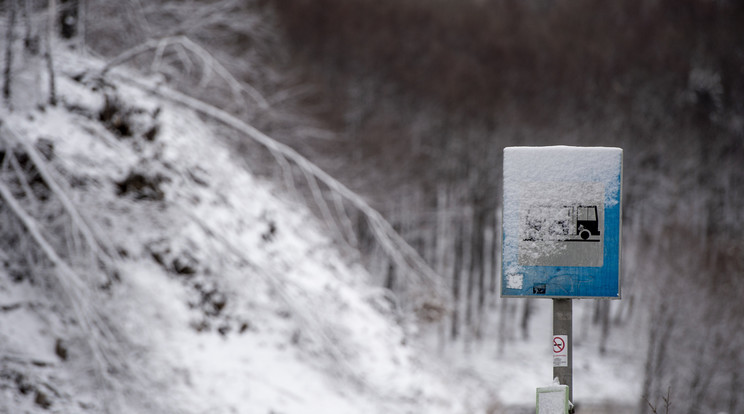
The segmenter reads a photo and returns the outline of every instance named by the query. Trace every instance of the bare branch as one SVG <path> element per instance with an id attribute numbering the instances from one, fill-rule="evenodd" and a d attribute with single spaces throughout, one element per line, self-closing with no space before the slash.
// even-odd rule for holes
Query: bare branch
<path id="1" fill-rule="evenodd" d="M 325 222 L 329 225 L 331 225 L 335 222 L 329 208 L 327 203 L 318 185 L 316 177 L 306 168 L 300 165 L 300 170 L 304 175 L 307 183 L 310 188 L 314 201 L 320 210 Z"/>
<path id="2" fill-rule="evenodd" d="M 651 409 L 653 414 L 657 414 L 656 406 L 655 408 L 647 397 L 646 399 L 645 399 L 648 405 Z"/>
<path id="3" fill-rule="evenodd" d="M 334 192 L 331 196 L 334 203 L 335 210 L 340 220 L 347 239 L 352 246 L 357 247 L 358 245 L 358 240 L 356 235 L 353 229 L 353 225 L 349 217 L 347 212 L 342 198 L 338 194 Z"/>
<path id="4" fill-rule="evenodd" d="M 288 190 L 295 191 L 296 189 L 294 181 L 292 167 L 283 155 L 274 151 L 269 151 L 274 158 L 279 166 L 280 166 L 281 172 Z"/>
<path id="5" fill-rule="evenodd" d="M 311 176 L 358 210 L 364 215 L 375 238 L 384 251 L 403 272 L 407 276 L 415 278 L 415 284 L 425 289 L 431 296 L 426 299 L 448 304 L 448 298 L 442 280 L 417 252 L 393 228 L 380 214 L 358 195 L 290 147 L 275 140 L 248 124 L 220 109 L 199 100 L 166 88 L 153 88 L 140 81 L 124 75 L 118 75 L 123 81 L 149 91 L 163 98 L 192 109 L 224 124 L 242 133 L 274 153 L 279 154 L 299 168 L 307 175 L 309 185 L 313 186 Z M 408 282 L 414 282 L 413 278 Z"/>
<path id="6" fill-rule="evenodd" d="M 93 230 L 92 226 L 80 213 L 65 191 L 53 176 L 42 157 L 38 152 L 35 147 L 26 140 L 20 139 L 18 134 L 7 125 L 3 124 L 2 128 L 8 132 L 8 136 L 17 143 L 21 145 L 36 169 L 44 181 L 61 202 L 65 210 L 72 220 L 73 224 L 82 235 L 87 245 L 107 266 L 112 267 L 111 258 L 112 247 L 110 248 L 111 243 L 104 241 L 105 239 Z"/>
<path id="7" fill-rule="evenodd" d="M 104 352 L 100 347 L 108 337 L 113 339 L 111 333 L 103 322 L 96 317 L 97 313 L 92 310 L 87 299 L 87 286 L 69 266 L 57 253 L 44 236 L 36 221 L 23 209 L 4 182 L 0 179 L 0 196 L 20 221 L 47 258 L 57 270 L 61 273 L 60 284 L 68 298 L 76 317 L 84 325 L 89 336 L 89 341 L 100 369 L 104 372 L 108 362 Z"/>
<path id="8" fill-rule="evenodd" d="M 668 388 L 666 396 L 663 396 L 662 398 L 665 404 L 665 414 L 669 414 L 669 409 L 671 405 L 671 386 Z"/>
<path id="9" fill-rule="evenodd" d="M 109 70 L 126 62 L 144 53 L 155 50 L 155 56 L 151 67 L 159 67 L 166 46 L 174 46 L 177 53 L 187 50 L 199 58 L 203 62 L 205 73 L 199 83 L 203 84 L 208 78 L 208 74 L 213 71 L 225 81 L 233 94 L 233 98 L 239 103 L 243 103 L 242 93 L 246 93 L 263 109 L 269 108 L 269 104 L 262 94 L 250 85 L 237 79 L 209 52 L 185 36 L 174 36 L 160 39 L 152 39 L 123 52 L 107 63 L 100 71 L 100 76 L 105 76 Z M 191 62 L 183 55 L 181 59 L 188 66 Z"/>
<path id="10" fill-rule="evenodd" d="M 8 148 L 6 152 L 6 156 L 15 173 L 20 183 L 21 187 L 27 195 L 32 207 L 38 205 L 38 199 L 34 194 L 22 169 L 16 157 L 11 148 Z"/>

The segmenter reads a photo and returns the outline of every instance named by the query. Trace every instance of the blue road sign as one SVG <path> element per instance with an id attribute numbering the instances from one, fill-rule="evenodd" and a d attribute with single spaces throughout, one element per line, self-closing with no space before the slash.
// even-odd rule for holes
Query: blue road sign
<path id="1" fill-rule="evenodd" d="M 553 146 L 549 147 L 507 147 L 504 151 L 503 249 L 501 295 L 505 297 L 591 298 L 620 298 L 619 266 L 620 262 L 622 170 L 622 148 Z"/>

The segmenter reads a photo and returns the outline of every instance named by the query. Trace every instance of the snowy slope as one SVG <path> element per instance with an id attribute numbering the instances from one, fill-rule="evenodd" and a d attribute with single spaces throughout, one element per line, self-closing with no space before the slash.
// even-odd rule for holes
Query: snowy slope
<path id="1" fill-rule="evenodd" d="M 100 64 L 69 55 L 58 57 L 60 106 L 10 111 L 2 106 L 3 127 L 19 138 L 37 143 L 40 138 L 54 147 L 50 164 L 77 208 L 116 250 L 116 278 L 110 283 L 93 284 L 89 303 L 101 312 L 114 334 L 104 348 L 120 367 L 96 376 L 89 347 L 91 342 L 60 298 L 60 276 L 52 269 L 36 269 L 49 283 L 39 281 L 41 276 L 12 278 L 8 264 L 0 272 L 0 373 L 1 413 L 52 412 L 293 413 L 484 413 L 488 398 L 469 377 L 456 376 L 430 358 L 422 357 L 406 337 L 383 290 L 368 285 L 366 270 L 344 257 L 305 206 L 249 173 L 240 157 L 198 115 L 156 99 L 132 87 L 78 76 L 84 68 Z M 70 263 L 74 271 L 87 272 L 85 265 Z"/>

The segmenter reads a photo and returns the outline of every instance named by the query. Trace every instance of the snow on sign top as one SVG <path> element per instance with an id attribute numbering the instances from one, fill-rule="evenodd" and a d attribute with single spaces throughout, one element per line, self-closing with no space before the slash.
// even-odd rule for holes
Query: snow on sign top
<path id="1" fill-rule="evenodd" d="M 504 149 L 504 179 L 502 296 L 557 297 L 620 297 L 619 273 L 622 170 L 622 148 L 553 146 L 549 147 L 509 147 Z"/>

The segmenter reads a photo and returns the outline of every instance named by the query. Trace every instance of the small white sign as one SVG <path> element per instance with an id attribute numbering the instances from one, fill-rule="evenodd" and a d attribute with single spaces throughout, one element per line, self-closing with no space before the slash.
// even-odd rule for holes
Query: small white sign
<path id="1" fill-rule="evenodd" d="M 507 275 L 507 286 L 508 288 L 517 289 L 522 289 L 523 285 L 523 275 L 519 274 L 510 274 L 512 275 Z"/>
<path id="2" fill-rule="evenodd" d="M 552 343 L 553 347 L 553 367 L 568 367 L 568 335 L 554 335 Z"/>
<path id="3" fill-rule="evenodd" d="M 566 414 L 568 411 L 569 403 L 568 399 L 569 391 L 567 385 L 556 385 L 554 386 L 537 388 L 537 414 Z"/>

